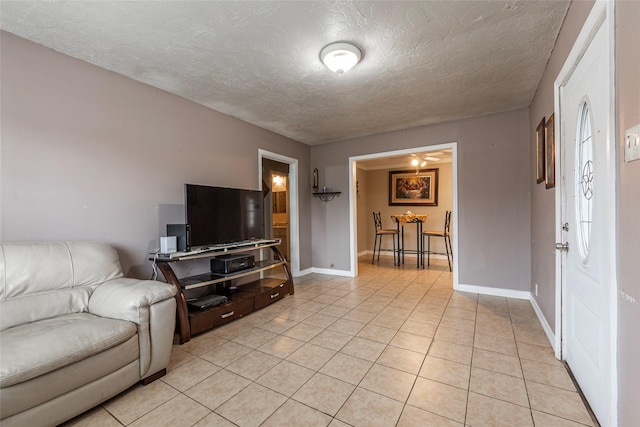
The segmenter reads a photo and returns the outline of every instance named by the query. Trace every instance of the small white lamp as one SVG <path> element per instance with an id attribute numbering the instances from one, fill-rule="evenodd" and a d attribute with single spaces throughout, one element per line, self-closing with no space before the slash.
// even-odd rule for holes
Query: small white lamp
<path id="1" fill-rule="evenodd" d="M 320 51 L 320 59 L 331 71 L 335 72 L 339 75 L 351 69 L 360 61 L 362 54 L 359 48 L 352 44 L 343 42 L 328 44 Z"/>

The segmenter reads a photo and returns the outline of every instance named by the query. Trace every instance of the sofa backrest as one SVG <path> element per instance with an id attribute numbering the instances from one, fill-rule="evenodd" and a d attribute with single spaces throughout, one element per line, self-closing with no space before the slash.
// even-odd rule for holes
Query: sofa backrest
<path id="1" fill-rule="evenodd" d="M 0 330 L 20 324 L 70 313 L 86 311 L 89 297 L 95 286 L 106 281 L 123 276 L 118 256 L 114 248 L 108 244 L 95 242 L 56 242 L 52 243 L 0 243 Z"/>

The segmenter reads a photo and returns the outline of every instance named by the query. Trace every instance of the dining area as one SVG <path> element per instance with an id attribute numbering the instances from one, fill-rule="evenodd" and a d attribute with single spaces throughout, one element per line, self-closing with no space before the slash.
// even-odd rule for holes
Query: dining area
<path id="1" fill-rule="evenodd" d="M 453 257 L 453 250 L 451 242 L 451 210 L 446 210 L 443 224 L 438 225 L 429 220 L 429 214 L 415 213 L 410 210 L 404 213 L 393 213 L 389 215 L 389 220 L 396 227 L 383 228 L 383 218 L 381 212 L 373 212 L 374 227 L 375 231 L 372 264 L 376 262 L 376 249 L 377 251 L 377 259 L 379 263 L 381 251 L 392 251 L 394 259 L 394 266 L 404 265 L 407 255 L 416 256 L 416 268 L 429 268 L 431 264 L 431 255 L 441 256 L 445 255 L 448 263 L 449 271 L 452 271 Z M 391 237 L 392 249 L 382 249 L 384 236 Z M 437 242 L 440 249 L 444 244 L 444 253 L 439 249 L 435 248 Z M 408 245 L 409 241 L 415 242 L 415 246 Z"/>
<path id="2" fill-rule="evenodd" d="M 394 157 L 358 161 L 355 173 L 356 205 L 354 220 L 357 224 L 355 252 L 359 256 L 365 253 L 372 257 L 365 262 L 380 263 L 380 254 L 386 254 L 385 264 L 393 267 L 424 269 L 433 268 L 434 261 L 440 267 L 448 268 L 453 272 L 455 234 L 457 227 L 453 224 L 455 215 L 454 176 L 451 149 L 441 149 L 420 153 L 400 154 Z"/>

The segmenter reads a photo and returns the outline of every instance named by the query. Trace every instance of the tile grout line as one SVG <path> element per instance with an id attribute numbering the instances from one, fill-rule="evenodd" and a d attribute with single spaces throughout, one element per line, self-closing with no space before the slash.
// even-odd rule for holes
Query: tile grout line
<path id="1" fill-rule="evenodd" d="M 471 378 L 473 363 L 473 358 L 474 356 L 477 331 L 478 324 L 477 320 L 478 316 L 478 296 L 476 296 L 475 301 L 476 302 L 475 306 L 474 329 L 474 333 L 471 351 L 471 358 L 469 366 L 469 379 L 467 385 L 467 399 L 465 407 L 465 418 L 464 425 L 466 425 L 468 420 L 469 410 L 469 403 L 471 392 Z"/>
<path id="2" fill-rule="evenodd" d="M 529 411 L 533 427 L 535 425 L 535 419 L 533 413 L 533 408 L 531 403 L 531 399 L 527 382 L 522 364 L 522 359 L 520 356 L 520 349 L 518 345 L 518 342 L 513 325 L 513 317 L 512 319 L 510 304 L 507 298 L 507 304 L 509 315 L 510 322 L 514 336 L 514 340 L 516 348 L 516 353 L 518 357 L 518 362 L 522 375 L 524 385 L 527 396 L 527 400 L 529 407 Z"/>

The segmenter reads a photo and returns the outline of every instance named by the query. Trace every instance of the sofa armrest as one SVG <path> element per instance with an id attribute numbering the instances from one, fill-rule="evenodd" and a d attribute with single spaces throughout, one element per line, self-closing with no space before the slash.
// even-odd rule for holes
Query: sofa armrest
<path id="1" fill-rule="evenodd" d="M 174 297 L 176 293 L 175 286 L 157 281 L 120 278 L 108 281 L 96 287 L 89 300 L 88 308 L 90 313 L 100 316 L 131 321 L 139 325 L 145 324 L 148 314 L 145 309 L 158 302 Z"/>
<path id="2" fill-rule="evenodd" d="M 143 379 L 163 369 L 168 365 L 171 349 L 175 324 L 176 304 L 174 297 L 177 289 L 172 285 L 156 281 L 119 278 L 107 282 L 98 286 L 89 299 L 89 312 L 99 316 L 131 321 L 137 324 L 140 356 L 140 378 Z"/>

